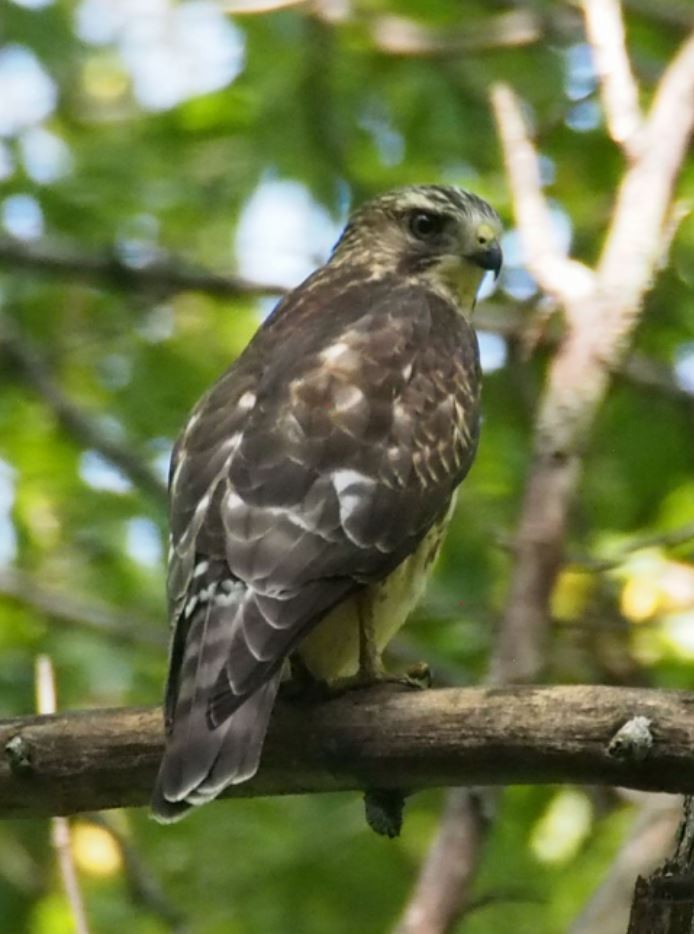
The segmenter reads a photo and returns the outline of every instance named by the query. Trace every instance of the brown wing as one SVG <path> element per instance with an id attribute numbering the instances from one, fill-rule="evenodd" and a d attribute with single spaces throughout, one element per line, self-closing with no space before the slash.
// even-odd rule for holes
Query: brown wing
<path id="1" fill-rule="evenodd" d="M 327 611 L 368 582 L 382 579 L 410 553 L 443 510 L 471 463 L 477 442 L 479 374 L 475 336 L 467 322 L 435 294 L 386 279 L 369 281 L 353 274 L 340 279 L 317 276 L 287 300 L 257 334 L 247 351 L 198 405 L 180 442 L 171 485 L 172 555 L 168 588 L 175 626 L 167 698 L 168 742 L 155 797 L 155 809 L 166 818 L 176 817 L 179 809 L 214 796 L 227 784 L 247 778 L 255 771 L 283 660 Z"/>

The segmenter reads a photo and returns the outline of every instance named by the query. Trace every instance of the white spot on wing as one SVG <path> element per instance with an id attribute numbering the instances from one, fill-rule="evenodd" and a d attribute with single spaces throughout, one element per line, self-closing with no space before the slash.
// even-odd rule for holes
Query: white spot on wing
<path id="1" fill-rule="evenodd" d="M 186 457 L 185 450 L 180 453 L 178 460 L 171 483 L 171 489 L 174 490 L 176 486 L 180 476 Z"/>
<path id="2" fill-rule="evenodd" d="M 208 570 L 209 566 L 209 561 L 203 560 L 196 565 L 193 571 L 192 577 L 195 578 L 200 576 L 204 574 Z"/>
<path id="3" fill-rule="evenodd" d="M 395 402 L 393 409 L 394 418 L 398 421 L 410 421 L 410 413 L 402 401 L 399 400 Z"/>
<path id="4" fill-rule="evenodd" d="M 238 408 L 244 410 L 248 410 L 252 409 L 255 404 L 256 400 L 256 395 L 251 391 L 246 391 L 239 399 L 237 403 Z"/>
<path id="5" fill-rule="evenodd" d="M 286 517 L 291 523 L 304 531 L 312 532 L 316 531 L 315 517 L 308 515 L 304 515 L 301 511 L 300 507 L 292 508 L 271 507 L 266 509 L 270 514 L 279 517 Z"/>
<path id="6" fill-rule="evenodd" d="M 197 534 L 199 527 L 211 501 L 211 491 L 208 491 L 200 500 L 197 505 L 190 523 L 186 532 L 186 537 L 190 534 Z"/>
<path id="7" fill-rule="evenodd" d="M 343 527 L 350 518 L 368 496 L 375 482 L 367 476 L 357 471 L 349 469 L 344 469 L 333 472 L 332 477 L 332 482 L 337 495 L 340 513 L 340 520 Z"/>
<path id="8" fill-rule="evenodd" d="M 321 360 L 328 363 L 334 361 L 342 355 L 350 350 L 349 345 L 341 341 L 326 348 L 320 355 Z"/>
<path id="9" fill-rule="evenodd" d="M 217 587 L 217 582 L 212 582 L 198 594 L 198 598 L 201 603 L 209 601 L 210 598 L 215 595 Z"/>
<path id="10" fill-rule="evenodd" d="M 227 593 L 217 593 L 214 598 L 214 602 L 216 606 L 228 606 L 237 603 L 244 589 L 243 585 L 240 585 L 233 590 Z"/>
<path id="11" fill-rule="evenodd" d="M 341 386 L 334 393 L 335 408 L 341 411 L 345 411 L 362 403 L 365 397 L 363 392 L 355 386 Z"/>
<path id="12" fill-rule="evenodd" d="M 222 448 L 229 456 L 226 463 L 228 465 L 231 455 L 233 455 L 238 447 L 241 440 L 242 434 L 241 432 L 236 432 L 222 443 Z"/>
<path id="13" fill-rule="evenodd" d="M 332 482 L 338 496 L 350 486 L 366 484 L 372 485 L 374 481 L 369 477 L 361 472 L 350 469 L 342 469 L 333 472 L 332 477 Z"/>
<path id="14" fill-rule="evenodd" d="M 240 507 L 245 507 L 245 503 L 241 497 L 230 489 L 224 496 L 224 504 L 227 509 L 236 509 Z"/>

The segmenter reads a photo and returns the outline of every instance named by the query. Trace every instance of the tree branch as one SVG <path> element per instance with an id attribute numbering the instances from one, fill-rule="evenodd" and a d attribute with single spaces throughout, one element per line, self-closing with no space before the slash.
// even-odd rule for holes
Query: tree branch
<path id="1" fill-rule="evenodd" d="M 54 248 L 44 243 L 31 245 L 0 237 L 0 264 L 7 262 L 14 272 L 41 273 L 95 281 L 104 285 L 114 285 L 110 269 L 112 261 L 106 257 L 92 256 L 75 247 L 56 254 Z M 157 267 L 162 279 L 161 287 L 166 293 L 192 289 L 212 296 L 225 297 L 242 294 L 255 295 L 280 295 L 287 291 L 284 287 L 270 283 L 253 282 L 202 270 L 196 271 L 192 280 L 185 268 L 185 262 L 177 257 L 170 257 L 166 264 Z M 692 394 L 685 388 L 679 386 L 668 368 L 641 355 L 626 361 L 619 373 L 632 382 L 689 400 Z M 528 328 L 528 314 L 521 314 L 506 307 L 488 302 L 475 314 L 475 322 L 478 328 L 511 340 L 523 340 Z M 129 267 L 128 277 L 118 279 L 117 288 L 133 291 L 145 290 L 152 285 L 151 268 L 146 267 Z M 8 323 L 5 318 L 2 323 L 1 343 L 6 349 L 19 335 L 9 333 Z M 555 347 L 559 341 L 557 336 L 541 335 L 540 344 Z M 27 355 L 19 353 L 21 364 Z"/>
<path id="2" fill-rule="evenodd" d="M 429 851 L 402 917 L 393 934 L 436 934 L 449 928 L 451 919 L 459 917 L 480 861 L 488 823 L 484 797 L 464 788 L 456 788 L 449 792 L 437 835 Z"/>
<path id="3" fill-rule="evenodd" d="M 103 602 L 47 586 L 35 576 L 10 568 L 0 568 L 0 600 L 7 599 L 31 608 L 52 619 L 104 635 L 119 642 L 144 646 L 162 651 L 168 642 L 167 629 L 163 623 L 158 627 L 154 621 L 139 617 L 134 613 L 119 610 Z"/>
<path id="4" fill-rule="evenodd" d="M 489 674 L 491 684 L 536 679 L 543 665 L 545 643 L 550 621 L 549 600 L 562 561 L 569 511 L 576 490 L 585 441 L 606 392 L 610 376 L 620 365 L 640 312 L 642 300 L 660 261 L 666 254 L 676 225 L 668 222 L 674 185 L 694 120 L 694 66 L 689 39 L 661 78 L 646 127 L 638 135 L 639 151 L 623 179 L 603 256 L 596 272 L 562 254 L 556 243 L 549 207 L 542 190 L 538 156 L 527 131 L 519 100 L 507 85 L 495 85 L 491 93 L 526 264 L 542 288 L 563 307 L 567 327 L 550 367 L 535 429 L 533 466 L 528 478 L 516 537 L 515 562 Z M 420 929 L 428 934 L 450 932 L 468 902 L 477 859 L 485 838 L 484 829 L 464 817 L 458 827 L 465 791 L 451 792 L 441 831 L 425 862 L 420 882 L 403 915 L 401 932 L 420 934 L 416 925 L 406 926 L 408 919 L 422 916 L 418 899 L 427 910 L 437 905 L 436 925 Z M 631 75 L 623 46 L 623 31 L 618 8 L 612 8 L 612 32 L 596 59 L 602 55 L 602 81 L 613 82 L 602 90 L 613 132 L 616 121 L 621 135 L 635 116 L 628 108 Z M 449 859 L 458 859 L 470 868 L 463 880 L 439 871 L 442 840 L 448 841 Z M 595 3 L 587 0 L 584 15 L 594 15 L 588 33 L 597 31 Z"/>
<path id="5" fill-rule="evenodd" d="M 18 369 L 27 383 L 46 403 L 60 424 L 86 448 L 94 449 L 132 481 L 135 486 L 147 493 L 160 503 L 166 503 L 166 487 L 149 465 L 127 446 L 114 440 L 95 417 L 84 411 L 67 397 L 53 377 L 45 361 L 27 338 L 20 334 L 17 328 L 5 315 L 0 320 L 0 348 Z"/>
<path id="6" fill-rule="evenodd" d="M 627 934 L 691 934 L 694 924 L 694 799 L 690 796 L 685 800 L 683 817 L 680 826 L 674 856 L 666 862 L 662 868 L 646 879 L 639 875 L 636 881 L 628 930 Z"/>
<path id="7" fill-rule="evenodd" d="M 77 247 L 59 250 L 46 243 L 29 245 L 7 238 L 0 237 L 0 264 L 6 263 L 12 271 L 62 276 L 129 291 L 144 291 L 156 287 L 161 292 L 168 294 L 190 289 L 218 297 L 282 295 L 287 288 L 271 283 L 253 282 L 204 270 L 187 271 L 184 260 L 174 256 L 155 267 L 129 267 L 127 276 L 114 276 L 112 260 L 107 256 L 90 255 Z M 619 373 L 631 382 L 689 401 L 693 394 L 679 385 L 668 368 L 658 364 L 646 357 L 639 357 L 638 362 L 627 360 Z M 511 313 L 502 307 L 494 308 L 489 302 L 475 314 L 476 327 L 509 339 L 523 340 L 528 328 L 528 316 Z M 540 343 L 556 347 L 557 339 L 542 336 Z M 3 321 L 2 343 L 7 349 L 9 336 Z M 19 353 L 16 363 L 24 364 L 26 355 Z"/>
<path id="8" fill-rule="evenodd" d="M 638 97 L 638 88 L 632 72 L 625 45 L 625 35 L 619 0 L 583 0 L 586 30 L 593 53 L 596 70 L 599 76 L 601 96 L 610 138 L 620 145 L 629 158 L 634 159 L 638 156 L 638 134 L 642 123 Z"/>
<path id="9" fill-rule="evenodd" d="M 608 316 L 615 351 L 606 357 L 607 362 L 618 357 L 638 313 L 643 296 L 650 287 L 663 255 L 663 247 L 669 245 L 664 235 L 671 210 L 674 185 L 684 160 L 694 125 L 694 33 L 692 33 L 671 62 L 661 78 L 640 140 L 639 157 L 625 174 L 619 189 L 612 221 L 597 270 L 598 288 L 603 305 L 610 309 L 615 301 L 617 306 Z"/>
<path id="10" fill-rule="evenodd" d="M 559 301 L 566 301 L 568 296 L 584 296 L 592 287 L 592 273 L 585 265 L 567 257 L 558 248 L 550 211 L 542 190 L 540 169 L 538 155 L 529 137 L 519 99 L 508 85 L 499 82 L 491 88 L 491 101 L 504 154 L 506 169 L 511 186 L 525 263 L 531 273 L 543 289 Z"/>
<path id="11" fill-rule="evenodd" d="M 602 257 L 595 272 L 584 278 L 567 275 L 558 282 L 553 273 L 541 283 L 561 300 L 567 318 L 567 332 L 550 366 L 535 431 L 533 466 L 528 479 L 517 535 L 516 556 L 493 673 L 495 680 L 505 680 L 505 670 L 513 670 L 515 679 L 532 680 L 540 671 L 549 619 L 548 601 L 561 564 L 569 512 L 580 474 L 581 457 L 590 430 L 606 392 L 611 373 L 621 362 L 641 311 L 643 298 L 651 283 L 661 257 L 674 185 L 694 123 L 694 36 L 687 40 L 663 75 L 640 140 L 639 156 L 623 177 Z M 524 128 L 518 103 L 508 87 L 495 90 L 493 98 L 520 228 L 529 252 L 528 263 L 535 272 L 547 261 L 560 271 L 566 262 L 547 246 L 548 226 L 538 182 L 537 156 Z"/>
<path id="12" fill-rule="evenodd" d="M 73 856 L 71 842 L 71 831 L 69 821 L 63 816 L 55 816 L 51 820 L 51 843 L 54 849 L 66 897 L 71 911 L 75 934 L 89 934 L 89 929 L 83 896 Z M 40 655 L 36 658 L 35 678 L 38 712 L 45 714 L 56 714 L 56 689 L 54 672 L 50 656 Z"/>
<path id="13" fill-rule="evenodd" d="M 627 929 L 635 876 L 652 872 L 672 848 L 672 841 L 681 815 L 681 799 L 677 796 L 654 794 L 641 795 L 631 792 L 630 797 L 644 799 L 629 831 L 601 884 L 566 934 L 622 934 Z"/>
<path id="14" fill-rule="evenodd" d="M 200 291 L 220 297 L 236 297 L 246 295 L 277 295 L 285 292 L 286 288 L 277 284 L 255 282 L 236 276 L 223 275 L 196 268 L 177 258 L 167 258 L 136 266 L 130 266 L 114 254 L 89 254 L 79 250 L 44 243 L 33 245 L 7 237 L 0 237 L 0 264 L 15 272 L 24 270 L 52 275 L 125 290 L 151 290 L 163 295 L 183 291 Z"/>
<path id="15" fill-rule="evenodd" d="M 490 16 L 482 25 L 471 23 L 462 28 L 439 28 L 423 25 L 420 21 L 400 15 L 381 15 L 369 19 L 370 38 L 379 52 L 396 56 L 419 57 L 441 57 L 473 54 L 492 49 L 526 46 L 541 41 L 545 31 L 545 23 L 541 17 L 529 9 L 516 9 Z"/>
<path id="16" fill-rule="evenodd" d="M 127 835 L 116 826 L 116 822 L 99 813 L 91 813 L 87 815 L 88 821 L 108 833 L 119 850 L 123 864 L 125 880 L 133 903 L 139 910 L 147 911 L 159 919 L 167 930 L 175 934 L 190 934 L 191 928 L 186 916 L 177 906 L 170 901 L 159 882 Z"/>
<path id="17" fill-rule="evenodd" d="M 448 689 L 414 692 L 385 687 L 356 692 L 319 704 L 279 703 L 273 716 L 260 771 L 253 780 L 228 789 L 230 797 L 324 792 L 372 788 L 413 790 L 462 784 L 571 783 L 605 784 L 673 792 L 694 792 L 694 695 L 680 692 L 585 686 L 538 688 L 522 686 L 514 688 Z M 0 816 L 63 814 L 141 804 L 148 800 L 164 743 L 159 708 L 85 711 L 54 716 L 16 718 L 0 722 Z"/>

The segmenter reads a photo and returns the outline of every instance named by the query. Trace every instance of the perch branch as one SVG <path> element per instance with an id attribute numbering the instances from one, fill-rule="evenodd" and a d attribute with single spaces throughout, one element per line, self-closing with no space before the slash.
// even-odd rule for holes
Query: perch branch
<path id="1" fill-rule="evenodd" d="M 593 686 L 535 688 L 521 685 L 513 688 L 446 689 L 414 692 L 385 687 L 350 693 L 320 704 L 279 703 L 273 716 L 260 770 L 256 778 L 228 790 L 233 797 L 356 790 L 371 787 L 414 790 L 440 786 L 530 784 L 563 782 L 612 785 L 673 792 L 694 792 L 694 695 L 690 693 Z M 142 805 L 148 800 L 164 742 L 159 708 L 82 711 L 51 716 L 17 718 L 0 722 L 0 815 L 7 817 L 67 814 L 113 807 Z"/>

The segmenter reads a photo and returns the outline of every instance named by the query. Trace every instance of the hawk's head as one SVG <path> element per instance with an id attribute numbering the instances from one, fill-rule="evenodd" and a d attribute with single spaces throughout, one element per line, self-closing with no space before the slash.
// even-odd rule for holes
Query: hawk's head
<path id="1" fill-rule="evenodd" d="M 499 242 L 502 227 L 499 217 L 489 204 L 474 194 L 452 186 L 424 185 L 397 189 L 368 202 L 355 211 L 334 250 L 330 264 L 349 262 L 367 264 L 375 277 L 393 272 L 405 278 L 425 280 L 430 287 L 468 308 L 472 306 L 484 272 L 491 269 L 497 276 L 503 260 Z"/>

